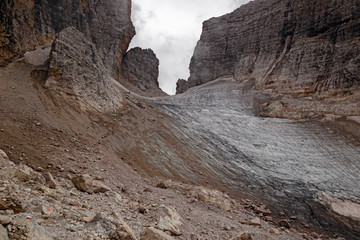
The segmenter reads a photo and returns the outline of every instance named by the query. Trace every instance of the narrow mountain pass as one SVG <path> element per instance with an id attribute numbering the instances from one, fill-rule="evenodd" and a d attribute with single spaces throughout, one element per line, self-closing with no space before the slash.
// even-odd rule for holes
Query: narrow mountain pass
<path id="1" fill-rule="evenodd" d="M 154 100 L 158 108 L 171 116 L 178 122 L 178 127 L 189 139 L 201 158 L 198 163 L 195 158 L 192 167 L 205 166 L 206 172 L 202 173 L 210 182 L 212 178 L 223 179 L 221 184 L 239 196 L 264 200 L 272 204 L 273 208 L 290 216 L 296 216 L 300 221 L 304 221 L 331 232 L 340 232 L 352 238 L 359 237 L 358 217 L 360 198 L 360 146 L 358 141 L 350 136 L 342 134 L 320 122 L 303 120 L 299 121 L 283 119 L 267 118 L 261 118 L 253 114 L 254 96 L 250 82 L 237 82 L 231 78 L 221 78 L 212 82 L 193 88 L 182 94 Z"/>

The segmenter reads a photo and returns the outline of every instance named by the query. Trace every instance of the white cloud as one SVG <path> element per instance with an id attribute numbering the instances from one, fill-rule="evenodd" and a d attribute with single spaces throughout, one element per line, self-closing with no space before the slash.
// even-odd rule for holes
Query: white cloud
<path id="1" fill-rule="evenodd" d="M 234 10 L 242 4 L 250 0 L 148 0 L 133 0 L 132 13 L 132 20 L 135 26 L 137 34 L 132 41 L 130 47 L 138 46 L 144 48 L 149 48 L 153 49 L 160 61 L 159 85 L 166 92 L 174 95 L 176 87 L 176 81 L 180 78 L 187 79 L 189 74 L 188 66 L 195 46 L 201 34 L 202 22 L 212 17 L 219 16 Z"/>

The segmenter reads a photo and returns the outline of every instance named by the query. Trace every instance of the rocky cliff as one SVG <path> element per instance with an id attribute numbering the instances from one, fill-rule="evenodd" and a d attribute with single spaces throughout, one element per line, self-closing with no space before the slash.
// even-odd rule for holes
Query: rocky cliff
<path id="1" fill-rule="evenodd" d="M 261 114 L 278 117 L 306 117 L 329 113 L 343 115 L 360 115 L 357 104 L 360 69 L 360 3 L 355 0 L 338 1 L 334 0 L 326 1 L 265 0 L 257 0 L 242 6 L 233 12 L 218 18 L 213 18 L 203 23 L 203 32 L 194 52 L 190 65 L 190 76 L 187 82 L 178 82 L 178 94 L 189 88 L 215 79 L 221 76 L 233 75 L 238 81 L 255 80 L 255 88 L 269 94 L 270 100 L 263 101 Z"/>
<path id="2" fill-rule="evenodd" d="M 129 50 L 124 56 L 122 67 L 122 84 L 123 84 L 130 89 L 142 95 L 151 96 L 165 96 L 166 94 L 160 90 L 158 81 L 159 69 L 159 61 L 154 52 L 150 49 L 143 49 L 136 47 Z"/>
<path id="3" fill-rule="evenodd" d="M 106 1 L 100 2 L 92 0 L 63 0 L 59 1 L 47 0 L 16 1 L 12 0 L 7 0 L 0 3 L 1 17 L 0 47 L 0 64 L 4 65 L 21 56 L 27 51 L 32 50 L 35 46 L 42 45 L 51 43 L 57 33 L 67 27 L 75 27 L 84 34 L 87 38 L 95 44 L 101 58 L 113 77 L 117 77 L 121 67 L 122 57 L 126 51 L 131 40 L 135 33 L 130 17 L 131 11 L 131 0 Z"/>
<path id="4" fill-rule="evenodd" d="M 143 50 L 136 48 L 126 53 L 132 38 L 135 34 L 135 30 L 130 18 L 131 12 L 131 0 L 104 1 L 100 2 L 93 0 L 62 0 L 58 1 L 50 0 L 42 0 L 22 1 L 8 0 L 0 2 L 0 30 L 0 66 L 5 66 L 13 61 L 22 57 L 28 52 L 32 51 L 39 46 L 50 46 L 55 38 L 56 34 L 69 27 L 73 27 L 82 33 L 88 42 L 94 44 L 95 48 L 89 52 L 84 51 L 85 55 L 91 52 L 100 57 L 102 64 L 114 79 L 121 82 L 132 90 L 140 94 L 148 96 L 152 96 L 167 95 L 160 90 L 157 80 L 159 61 L 151 50 Z M 86 49 L 88 46 L 79 46 L 75 41 L 76 48 Z M 127 60 L 123 65 L 123 59 L 126 54 Z"/>

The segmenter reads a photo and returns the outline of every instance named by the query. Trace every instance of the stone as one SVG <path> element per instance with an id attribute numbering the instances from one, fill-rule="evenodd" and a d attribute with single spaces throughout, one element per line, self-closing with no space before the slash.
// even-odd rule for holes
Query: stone
<path id="1" fill-rule="evenodd" d="M 115 201 L 120 204 L 122 201 L 123 200 L 121 195 L 115 192 L 114 197 L 115 197 Z"/>
<path id="2" fill-rule="evenodd" d="M 118 240 L 135 240 L 137 239 L 134 232 L 133 231 L 124 220 L 119 213 L 114 212 L 113 214 L 119 222 L 120 223 L 116 225 L 118 226 L 116 230 L 116 231 L 111 234 L 111 239 Z"/>
<path id="3" fill-rule="evenodd" d="M 7 196 L 0 196 L 0 210 L 13 210 L 15 214 L 23 212 L 26 210 L 22 202 L 16 198 L 15 197 Z"/>
<path id="4" fill-rule="evenodd" d="M 247 233 L 242 233 L 238 239 L 236 240 L 253 240 L 253 238 L 251 234 Z"/>
<path id="5" fill-rule="evenodd" d="M 43 184 L 44 182 L 45 184 L 45 178 L 40 174 L 36 172 L 31 168 L 25 165 L 20 165 L 20 166 L 15 172 L 15 177 L 22 182 L 27 182 L 31 180 L 34 181 L 36 181 Z"/>
<path id="6" fill-rule="evenodd" d="M 164 189 L 167 189 L 167 187 L 165 183 L 166 182 L 161 182 L 157 184 L 156 187 Z"/>
<path id="7" fill-rule="evenodd" d="M 109 187 L 102 183 L 98 181 L 94 180 L 87 174 L 82 174 L 84 175 L 77 176 L 73 178 L 71 180 L 75 187 L 81 191 L 87 192 L 90 193 L 103 193 L 111 190 Z"/>
<path id="8" fill-rule="evenodd" d="M 91 221 L 92 220 L 88 217 L 83 217 L 82 216 L 81 221 L 87 223 Z"/>
<path id="9" fill-rule="evenodd" d="M 159 87 L 158 77 L 159 73 L 159 61 L 154 52 L 150 49 L 143 49 L 136 47 L 129 50 L 124 56 L 122 64 L 122 79 L 121 83 L 131 90 L 141 95 L 148 96 L 167 96 Z"/>
<path id="10" fill-rule="evenodd" d="M 52 240 L 52 239 L 46 231 L 33 220 L 29 219 L 27 219 L 26 215 L 18 215 L 12 222 L 8 227 L 8 231 L 9 239 L 11 240 L 20 239 L 24 239 L 21 237 L 26 236 L 26 240 Z"/>
<path id="11" fill-rule="evenodd" d="M 277 235 L 280 235 L 280 231 L 279 230 L 274 228 L 270 228 L 269 232 Z"/>
<path id="12" fill-rule="evenodd" d="M 173 240 L 174 238 L 164 232 L 159 230 L 152 227 L 148 227 L 150 228 L 146 228 L 140 235 L 140 240 Z"/>
<path id="13" fill-rule="evenodd" d="M 35 210 L 36 212 L 40 212 L 42 214 L 47 216 L 51 215 L 54 211 L 53 209 L 44 205 L 42 205 L 38 206 Z"/>
<path id="14" fill-rule="evenodd" d="M 0 224 L 0 240 L 6 240 L 10 239 L 8 237 L 8 233 L 6 229 Z"/>
<path id="15" fill-rule="evenodd" d="M 272 222 L 273 221 L 272 217 L 268 216 L 265 216 L 264 219 L 265 221 Z"/>
<path id="16" fill-rule="evenodd" d="M 25 182 L 30 181 L 32 177 L 31 176 L 30 171 L 28 171 L 24 169 L 18 169 L 15 173 L 15 177 L 19 180 L 23 182 Z"/>
<path id="17" fill-rule="evenodd" d="M 162 206 L 163 210 L 164 210 L 165 216 L 160 216 L 160 218 L 157 227 L 162 230 L 164 231 L 168 231 L 171 235 L 178 236 L 180 236 L 182 233 L 180 229 L 180 228 L 182 224 L 180 215 L 179 215 L 173 207 L 170 207 Z"/>
<path id="18" fill-rule="evenodd" d="M 48 171 L 45 175 L 46 183 L 50 188 L 55 189 L 57 186 L 57 184 L 54 179 L 51 173 L 49 172 Z"/>
<path id="19" fill-rule="evenodd" d="M 212 18 L 204 22 L 201 36 L 194 51 L 190 64 L 190 76 L 187 81 L 179 80 L 177 85 L 178 93 L 184 92 L 188 89 L 225 76 L 232 76 L 238 81 L 254 81 L 254 88 L 262 97 L 255 100 L 260 102 L 259 115 L 275 117 L 302 118 L 327 114 L 342 116 L 360 116 L 360 110 L 356 105 L 359 99 L 360 51 L 359 31 L 360 21 L 360 7 L 356 0 L 334 1 L 326 1 L 319 4 L 311 0 L 299 1 L 294 0 L 286 1 L 271 0 L 253 1 L 243 5 L 231 13 L 220 17 Z M 262 98 L 267 92 L 271 93 L 269 99 Z M 345 100 L 339 100 L 338 96 L 346 96 Z M 323 96 L 322 100 L 313 99 L 319 96 Z M 260 29 L 259 26 L 268 26 Z"/>
<path id="20" fill-rule="evenodd" d="M 114 220 L 107 216 L 103 213 L 98 213 L 92 218 L 90 222 L 86 223 L 85 227 L 94 231 L 94 232 L 103 233 L 107 235 L 109 235 L 115 232 L 117 228 L 116 226 L 116 222 Z"/>
<path id="21" fill-rule="evenodd" d="M 138 208 L 138 212 L 142 214 L 145 214 L 147 211 L 147 209 L 143 206 L 140 205 Z"/>
<path id="22" fill-rule="evenodd" d="M 263 214 L 263 216 L 267 216 L 271 215 L 271 211 L 270 210 L 265 208 L 266 207 L 262 205 L 259 207 L 257 207 L 254 209 L 256 213 L 261 214 Z"/>
<path id="23" fill-rule="evenodd" d="M 0 161 L 1 165 L 0 166 L 3 167 L 7 165 L 9 161 L 9 159 L 7 155 L 4 151 L 0 149 Z"/>
<path id="24" fill-rule="evenodd" d="M 288 229 L 292 228 L 291 227 L 291 226 L 288 220 L 285 219 L 281 219 L 278 223 L 280 227 L 284 227 Z"/>
<path id="25" fill-rule="evenodd" d="M 12 220 L 12 218 L 8 216 L 2 215 L 0 215 L 0 225 L 8 225 Z"/>
<path id="26" fill-rule="evenodd" d="M 249 224 L 253 226 L 261 226 L 261 222 L 260 218 L 256 217 L 252 219 Z"/>
<path id="27" fill-rule="evenodd" d="M 188 196 L 191 198 L 199 199 L 200 200 L 207 203 L 214 204 L 220 207 L 224 210 L 226 211 L 230 211 L 231 209 L 231 203 L 224 195 L 224 194 L 217 190 L 210 189 L 204 188 L 206 187 L 198 186 L 200 187 L 195 187 L 191 188 L 188 192 Z"/>
<path id="28" fill-rule="evenodd" d="M 52 46 L 50 57 L 49 72 L 44 86 L 57 96 L 64 98 L 84 111 L 114 112 L 122 108 L 123 104 L 122 86 L 110 76 L 100 57 L 95 45 L 85 38 L 83 33 L 72 27 L 68 27 L 57 34 Z"/>

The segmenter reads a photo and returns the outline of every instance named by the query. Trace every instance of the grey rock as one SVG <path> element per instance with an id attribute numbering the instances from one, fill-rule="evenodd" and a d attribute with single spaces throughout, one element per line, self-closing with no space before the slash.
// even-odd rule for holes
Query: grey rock
<path id="1" fill-rule="evenodd" d="M 100 57 L 113 76 L 117 78 L 120 71 L 122 57 L 125 53 L 132 38 L 135 34 L 135 30 L 130 18 L 131 12 L 131 0 L 104 1 L 100 4 L 94 0 L 74 0 L 70 3 L 66 0 L 55 1 L 51 0 L 29 1 L 20 1 L 10 0 L 8 1 L 1 1 L 0 6 L 2 27 L 0 31 L 0 65 L 4 65 L 21 56 L 27 51 L 32 50 L 37 46 L 41 45 L 48 44 L 53 40 L 56 34 L 68 27 L 74 27 L 83 33 L 88 40 L 93 42 L 98 50 Z"/>
<path id="2" fill-rule="evenodd" d="M 8 229 L 9 239 L 12 240 L 24 239 L 29 240 L 52 240 L 52 239 L 46 231 L 33 220 L 31 220 L 27 219 L 25 215 L 18 215 L 12 222 L 9 226 Z"/>
<path id="3" fill-rule="evenodd" d="M 25 165 L 20 165 L 15 172 L 15 177 L 22 182 L 26 182 L 30 181 L 30 180 L 39 182 L 40 183 L 45 183 L 45 178 L 40 174 L 36 172 L 31 168 Z"/>
<path id="4" fill-rule="evenodd" d="M 176 208 L 163 206 L 164 214 L 165 212 L 164 216 L 161 216 L 157 225 L 159 229 L 170 232 L 171 234 L 175 236 L 179 236 L 182 235 L 182 232 L 180 228 L 182 225 L 181 218 L 180 216 L 175 209 Z"/>
<path id="5" fill-rule="evenodd" d="M 52 46 L 48 78 L 46 81 L 45 86 L 54 93 L 59 94 L 83 110 L 88 111 L 112 112 L 121 108 L 123 99 L 121 92 L 121 87 L 119 83 L 110 77 L 99 56 L 95 45 L 88 41 L 82 33 L 72 27 L 65 29 L 57 35 L 55 40 Z"/>
<path id="6" fill-rule="evenodd" d="M 167 234 L 162 231 L 159 230 L 152 227 L 148 227 L 150 228 L 146 228 L 140 235 L 140 240 L 173 240 L 174 238 Z"/>
<path id="7" fill-rule="evenodd" d="M 166 95 L 159 87 L 158 79 L 159 71 L 158 69 L 159 65 L 159 61 L 154 52 L 150 49 L 143 49 L 136 47 L 129 50 L 124 56 L 122 67 L 122 73 L 123 79 L 122 83 L 131 90 L 132 90 L 142 95 L 151 96 L 162 96 Z"/>
<path id="8" fill-rule="evenodd" d="M 223 76 L 233 76 L 239 81 L 255 80 L 255 89 L 270 92 L 273 98 L 279 95 L 283 102 L 274 99 L 264 104 L 261 114 L 277 117 L 285 117 L 291 114 L 293 118 L 300 117 L 306 117 L 324 112 L 335 113 L 342 115 L 360 115 L 359 109 L 352 103 L 358 100 L 355 95 L 359 91 L 360 61 L 360 31 L 358 31 L 360 24 L 360 6 L 356 0 L 347 0 L 340 2 L 335 0 L 327 1 L 321 3 L 309 0 L 303 1 L 259 0 L 250 2 L 229 14 L 217 18 L 213 18 L 203 23 L 203 29 L 201 37 L 195 49 L 190 65 L 190 76 L 187 82 L 178 81 L 178 94 L 187 89 L 213 80 Z M 312 100 L 307 101 L 305 97 L 321 97 L 334 100 L 339 95 L 347 95 L 346 104 L 321 103 Z M 291 100 L 286 100 L 286 96 Z"/>
<path id="9" fill-rule="evenodd" d="M 96 180 L 93 180 L 88 174 L 84 174 L 84 175 L 77 176 L 73 178 L 71 180 L 75 187 L 80 190 L 85 192 L 92 193 L 103 193 L 111 190 L 109 187 L 102 183 Z"/>
<path id="10" fill-rule="evenodd" d="M 112 237 L 117 240 L 137 240 L 137 239 L 134 232 L 125 221 L 119 213 L 115 212 L 113 212 L 112 215 L 117 223 L 117 227 L 116 231 L 112 234 Z"/>
<path id="11" fill-rule="evenodd" d="M 2 215 L 0 215 L 0 225 L 5 225 L 9 224 L 12 220 L 12 218 L 8 216 Z"/>
<path id="12" fill-rule="evenodd" d="M 11 196 L 0 196 L 0 210 L 13 210 L 15 214 L 23 212 L 26 210 L 24 205 L 23 202 L 16 198 Z"/>
<path id="13" fill-rule="evenodd" d="M 45 175 L 46 183 L 49 187 L 55 189 L 57 186 L 57 184 L 52 175 L 50 172 L 47 172 Z"/>
<path id="14" fill-rule="evenodd" d="M 9 239 L 8 236 L 7 230 L 0 224 L 0 240 L 7 240 Z"/>
<path id="15" fill-rule="evenodd" d="M 110 216 L 108 216 L 103 213 L 99 213 L 95 215 L 93 219 L 85 225 L 88 228 L 97 233 L 105 234 L 106 235 L 110 236 L 111 239 L 118 240 L 135 240 L 137 239 L 133 231 L 127 224 L 123 219 L 120 214 L 119 214 L 115 212 Z"/>
<path id="16" fill-rule="evenodd" d="M 187 81 L 183 79 L 178 79 L 178 80 L 176 84 L 176 93 L 179 94 L 180 94 L 186 91 L 189 87 L 187 85 Z"/>
<path id="17" fill-rule="evenodd" d="M 95 215 L 90 222 L 86 223 L 86 227 L 98 233 L 103 233 L 107 235 L 109 235 L 116 231 L 117 227 L 116 226 L 116 222 L 112 219 L 104 214 L 105 213 L 99 213 Z"/>
<path id="18" fill-rule="evenodd" d="M 285 219 L 281 219 L 278 224 L 279 224 L 280 227 L 284 227 L 290 229 L 291 227 L 290 222 L 289 221 Z"/>

